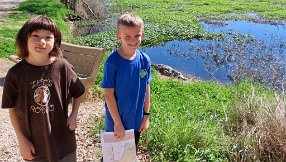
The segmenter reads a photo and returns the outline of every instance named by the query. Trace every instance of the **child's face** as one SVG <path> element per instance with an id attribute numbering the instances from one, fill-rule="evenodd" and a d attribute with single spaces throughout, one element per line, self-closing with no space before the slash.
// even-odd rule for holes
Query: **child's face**
<path id="1" fill-rule="evenodd" d="M 55 40 L 54 35 L 51 31 L 47 30 L 44 30 L 40 29 L 42 30 L 37 30 L 31 33 L 31 34 L 28 38 L 27 44 L 29 53 L 29 57 L 31 55 L 37 56 L 38 55 L 44 56 L 48 56 L 49 54 L 52 50 L 54 46 L 54 42 Z"/>
<path id="2" fill-rule="evenodd" d="M 118 40 L 120 40 L 122 44 L 122 47 L 125 48 L 133 50 L 135 50 L 140 46 L 142 39 L 144 35 L 144 31 L 143 31 L 142 27 L 132 27 L 121 25 L 120 27 L 119 25 L 119 30 L 116 36 Z"/>

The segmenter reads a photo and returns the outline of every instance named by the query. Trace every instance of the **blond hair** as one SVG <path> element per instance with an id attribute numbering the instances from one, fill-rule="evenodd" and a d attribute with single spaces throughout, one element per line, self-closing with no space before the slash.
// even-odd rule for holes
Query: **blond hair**
<path id="1" fill-rule="evenodd" d="M 139 16 L 135 14 L 131 13 L 129 13 L 121 15 L 119 19 L 117 21 L 117 31 L 119 31 L 119 26 L 121 25 L 131 27 L 142 27 L 140 28 L 144 29 L 144 24 L 143 19 Z"/>

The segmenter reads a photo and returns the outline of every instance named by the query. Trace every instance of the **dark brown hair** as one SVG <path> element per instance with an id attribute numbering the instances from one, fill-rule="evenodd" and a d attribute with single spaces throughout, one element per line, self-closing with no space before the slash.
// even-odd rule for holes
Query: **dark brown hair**
<path id="1" fill-rule="evenodd" d="M 29 55 L 28 46 L 27 48 L 28 39 L 34 31 L 43 29 L 46 30 L 51 31 L 54 35 L 55 40 L 54 45 L 52 50 L 49 54 L 49 56 L 57 56 L 61 55 L 61 52 L 60 47 L 62 36 L 61 38 L 61 33 L 59 29 L 52 19 L 49 19 L 51 18 L 44 16 L 40 15 L 31 18 L 24 24 L 17 34 L 16 41 L 17 55 L 22 59 L 28 56 Z"/>
<path id="2" fill-rule="evenodd" d="M 119 30 L 119 26 L 122 25 L 130 27 L 141 27 L 144 31 L 144 23 L 141 17 L 135 14 L 131 13 L 126 13 L 128 14 L 124 14 L 121 16 L 120 17 L 117 21 L 117 33 Z"/>

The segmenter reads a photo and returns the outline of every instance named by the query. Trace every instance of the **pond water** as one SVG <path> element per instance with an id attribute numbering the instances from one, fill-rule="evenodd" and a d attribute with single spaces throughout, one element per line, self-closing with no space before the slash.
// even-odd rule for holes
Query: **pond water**
<path id="1" fill-rule="evenodd" d="M 224 21 L 220 23 L 212 24 L 200 23 L 203 25 L 203 29 L 210 32 L 221 33 L 226 35 L 225 39 L 218 38 L 214 40 L 195 40 L 190 42 L 174 40 L 155 47 L 142 48 L 142 50 L 149 55 L 153 64 L 165 64 L 186 75 L 193 76 L 205 80 L 216 80 L 222 82 L 228 82 L 238 80 L 245 76 L 251 76 L 258 80 L 264 80 L 268 83 L 275 84 L 281 84 L 284 80 L 286 68 L 285 62 L 286 48 L 286 24 L 270 25 L 272 24 L 261 24 L 243 20 L 237 20 L 235 21 Z"/>

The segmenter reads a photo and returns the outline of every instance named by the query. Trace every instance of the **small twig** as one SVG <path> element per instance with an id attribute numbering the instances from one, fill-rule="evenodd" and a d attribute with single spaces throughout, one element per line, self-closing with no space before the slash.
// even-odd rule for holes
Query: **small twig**
<path id="1" fill-rule="evenodd" d="M 96 17 L 95 13 L 94 13 L 88 4 L 83 0 L 81 0 L 87 7 L 91 13 L 92 13 L 94 17 Z"/>

